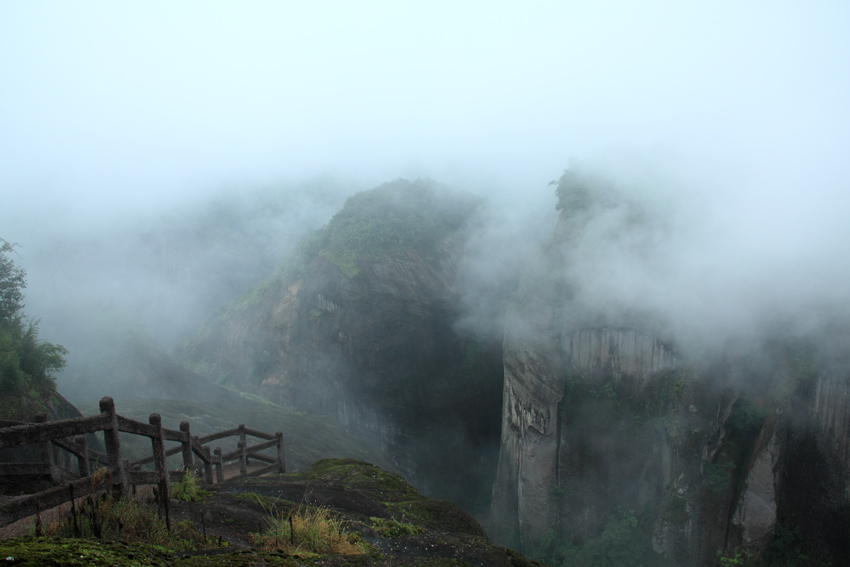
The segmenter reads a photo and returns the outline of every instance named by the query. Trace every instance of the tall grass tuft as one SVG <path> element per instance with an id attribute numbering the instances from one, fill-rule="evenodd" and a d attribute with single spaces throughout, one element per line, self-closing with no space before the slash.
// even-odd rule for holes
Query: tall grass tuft
<path id="1" fill-rule="evenodd" d="M 326 555 L 330 554 L 349 555 L 361 555 L 367 553 L 367 545 L 355 534 L 347 531 L 344 527 L 343 522 L 333 516 L 328 508 L 321 507 L 315 508 L 300 506 L 285 515 L 272 509 L 268 520 L 269 527 L 262 533 L 253 535 L 252 542 L 256 547 L 268 550 L 277 550 L 294 555 Z"/>
<path id="2" fill-rule="evenodd" d="M 171 497 L 180 500 L 188 502 L 192 502 L 204 500 L 209 494 L 203 487 L 197 473 L 193 470 L 188 468 L 184 470 L 184 475 L 181 481 L 177 482 L 172 482 L 170 486 Z"/>
<path id="3" fill-rule="evenodd" d="M 118 498 L 109 491 L 103 493 L 93 490 L 102 481 L 107 469 L 101 469 L 93 475 L 93 482 L 81 506 L 74 506 L 72 514 L 66 518 L 57 519 L 43 527 L 43 535 L 75 538 L 147 543 L 175 551 L 181 551 L 219 547 L 217 538 L 206 538 L 193 527 L 191 522 L 184 521 L 173 524 L 170 531 L 156 504 L 125 498 Z"/>

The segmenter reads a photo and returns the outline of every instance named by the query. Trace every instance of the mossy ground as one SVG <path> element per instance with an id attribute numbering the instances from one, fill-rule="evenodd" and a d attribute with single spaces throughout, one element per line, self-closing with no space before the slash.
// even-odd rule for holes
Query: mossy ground
<path id="1" fill-rule="evenodd" d="M 258 478 L 241 479 L 213 487 L 208 497 L 199 502 L 172 501 L 172 520 L 190 520 L 196 528 L 230 543 L 230 548 L 189 552 L 179 552 L 145 544 L 60 538 L 31 537 L 0 541 L 0 559 L 10 557 L 7 565 L 44 566 L 168 566 L 183 567 L 268 566 L 272 565 L 337 567 L 369 565 L 402 566 L 459 566 L 476 565 L 512 567 L 529 567 L 540 565 L 511 550 L 491 544 L 475 520 L 454 504 L 426 498 L 401 477 L 365 462 L 352 459 L 328 459 L 318 462 L 304 471 Z M 283 514 L 307 506 L 323 506 L 367 543 L 367 553 L 363 555 L 290 556 L 278 551 L 265 551 L 250 547 L 251 535 L 262 530 L 272 508 Z"/>

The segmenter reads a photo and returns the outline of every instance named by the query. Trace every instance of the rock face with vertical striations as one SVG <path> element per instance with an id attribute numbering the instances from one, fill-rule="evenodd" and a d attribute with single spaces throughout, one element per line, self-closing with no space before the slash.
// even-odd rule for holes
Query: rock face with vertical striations
<path id="1" fill-rule="evenodd" d="M 778 334 L 751 345 L 734 345 L 696 357 L 682 355 L 662 317 L 608 300 L 575 274 L 593 269 L 593 255 L 619 251 L 653 232 L 653 219 L 605 184 L 567 171 L 558 186 L 560 218 L 551 241 L 531 260 L 508 312 L 503 352 L 504 372 L 501 445 L 489 526 L 491 537 L 556 565 L 641 564 L 687 566 L 713 566 L 721 553 L 733 559 L 737 553 L 779 564 L 848 563 L 850 555 L 843 533 L 850 528 L 850 480 L 848 454 L 850 439 L 850 373 L 840 363 L 842 349 L 823 350 L 817 338 Z"/>
<path id="2" fill-rule="evenodd" d="M 428 493 L 473 507 L 477 499 L 486 501 L 492 477 L 492 461 L 498 445 L 502 346 L 459 335 L 454 328 L 461 311 L 455 273 L 465 240 L 464 227 L 478 205 L 478 200 L 428 182 L 399 181 L 353 196 L 327 226 L 302 243 L 297 254 L 285 261 L 275 275 L 236 301 L 181 351 L 186 364 L 214 381 L 299 410 L 325 414 L 392 454 L 397 468 Z"/>

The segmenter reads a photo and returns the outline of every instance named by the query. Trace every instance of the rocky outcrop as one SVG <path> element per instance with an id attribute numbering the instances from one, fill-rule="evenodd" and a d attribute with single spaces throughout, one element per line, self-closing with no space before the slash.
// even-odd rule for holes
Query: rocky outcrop
<path id="1" fill-rule="evenodd" d="M 595 550 L 616 548 L 635 562 L 681 566 L 715 566 L 718 553 L 781 564 L 848 563 L 850 552 L 841 534 L 850 527 L 850 481 L 848 455 L 850 440 L 850 371 L 833 360 L 841 349 L 818 349 L 819 339 L 776 334 L 756 344 L 730 345 L 720 351 L 684 357 L 660 318 L 632 307 L 628 310 L 583 289 L 587 282 L 571 271 L 600 249 L 599 238 L 610 238 L 620 247 L 638 238 L 629 231 L 647 215 L 632 214 L 610 189 L 597 200 L 589 186 L 567 173 L 558 188 L 563 210 L 553 239 L 531 260 L 510 308 L 504 343 L 502 437 L 489 526 L 491 536 L 557 565 L 608 565 Z M 603 231 L 593 225 L 594 215 L 606 217 Z M 587 248 L 586 232 L 594 232 L 594 246 Z M 621 226 L 612 224 L 611 218 L 632 218 Z"/>
<path id="2" fill-rule="evenodd" d="M 766 549 L 772 538 L 777 520 L 779 485 L 779 471 L 780 459 L 783 454 L 784 437 L 783 432 L 777 421 L 772 421 L 763 427 L 753 452 L 752 462 L 749 467 L 731 523 L 740 530 L 742 542 L 750 552 L 761 553 Z"/>
<path id="3" fill-rule="evenodd" d="M 395 458 L 394 466 L 430 494 L 472 506 L 477 499 L 486 500 L 492 472 L 487 459 L 494 459 L 499 433 L 501 346 L 458 334 L 454 327 L 460 315 L 459 294 L 455 284 L 458 261 L 464 247 L 463 225 L 474 210 L 466 199 L 437 193 L 425 186 L 401 182 L 366 193 L 350 204 L 311 242 L 318 243 L 296 261 L 302 266 L 289 280 L 283 271 L 243 297 L 183 350 L 182 357 L 196 370 L 221 383 L 296 409 L 329 415 L 355 433 L 366 437 Z M 415 207 L 408 206 L 409 199 L 420 199 Z M 370 207 L 350 211 L 359 203 Z M 426 215 L 430 220 L 420 223 L 419 216 Z M 356 248 L 357 241 L 372 243 Z"/>

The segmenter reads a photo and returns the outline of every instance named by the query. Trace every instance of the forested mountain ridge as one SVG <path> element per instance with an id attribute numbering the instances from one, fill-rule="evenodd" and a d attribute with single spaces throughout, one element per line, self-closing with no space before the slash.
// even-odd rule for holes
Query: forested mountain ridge
<path id="1" fill-rule="evenodd" d="M 218 384 L 257 394 L 293 408 L 330 415 L 350 429 L 367 437 L 392 455 L 399 470 L 429 494 L 449 498 L 472 507 L 476 501 L 486 502 L 491 471 L 485 460 L 492 457 L 498 438 L 501 372 L 499 344 L 459 334 L 454 327 L 460 315 L 457 268 L 466 237 L 464 229 L 481 201 L 430 182 L 399 180 L 351 197 L 327 226 L 306 238 L 273 276 L 237 299 L 176 352 L 188 367 Z"/>

